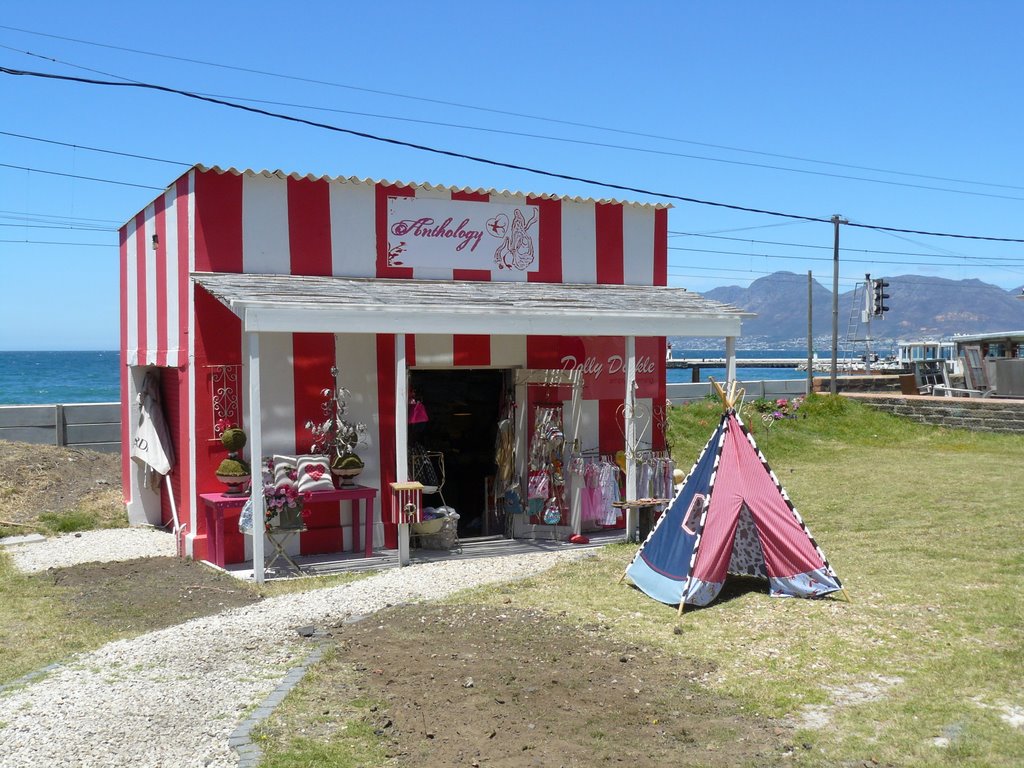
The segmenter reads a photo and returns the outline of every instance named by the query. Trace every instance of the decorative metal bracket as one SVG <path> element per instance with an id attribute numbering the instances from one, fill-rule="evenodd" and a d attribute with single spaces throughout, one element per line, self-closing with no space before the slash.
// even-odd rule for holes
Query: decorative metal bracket
<path id="1" fill-rule="evenodd" d="M 240 378 L 242 365 L 234 365 L 219 365 L 206 366 L 210 371 L 210 385 L 213 433 L 210 440 L 218 441 L 227 427 L 242 425 Z"/>

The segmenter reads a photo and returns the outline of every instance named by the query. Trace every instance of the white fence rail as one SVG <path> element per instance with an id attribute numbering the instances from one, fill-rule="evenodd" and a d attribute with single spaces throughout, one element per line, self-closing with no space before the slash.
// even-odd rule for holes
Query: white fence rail
<path id="1" fill-rule="evenodd" d="M 807 396 L 807 379 L 785 379 L 781 380 L 745 381 L 737 384 L 746 391 L 745 400 L 767 399 L 774 400 L 782 398 L 788 399 L 797 396 Z M 680 404 L 700 400 L 713 393 L 711 382 L 701 382 L 699 383 L 671 383 L 667 385 L 667 399 L 674 404 Z"/>
<path id="2" fill-rule="evenodd" d="M 99 451 L 119 452 L 121 448 L 120 403 L 89 403 L 82 404 L 26 405 L 10 405 L 0 406 L 0 440 L 75 447 Z"/>

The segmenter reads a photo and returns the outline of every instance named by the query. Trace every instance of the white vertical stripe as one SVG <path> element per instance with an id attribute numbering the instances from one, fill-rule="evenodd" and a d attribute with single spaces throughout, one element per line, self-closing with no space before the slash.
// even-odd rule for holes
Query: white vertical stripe
<path id="1" fill-rule="evenodd" d="M 415 339 L 415 361 L 416 367 L 450 367 L 454 366 L 453 336 L 441 334 L 416 334 Z"/>
<path id="2" fill-rule="evenodd" d="M 127 310 L 127 334 L 126 365 L 138 365 L 138 327 L 139 323 L 138 314 L 139 308 L 137 286 L 136 222 L 135 217 L 125 225 L 126 233 L 126 270 L 125 274 Z"/>
<path id="3" fill-rule="evenodd" d="M 595 284 L 597 280 L 597 257 L 595 203 L 575 203 L 563 202 L 561 207 L 562 215 L 562 230 L 561 234 L 563 283 Z"/>
<path id="4" fill-rule="evenodd" d="M 297 452 L 295 429 L 294 378 L 292 335 L 287 333 L 266 333 L 260 335 L 260 356 L 267 363 L 261 366 L 262 417 L 263 455 L 268 457 L 274 453 L 293 454 Z M 260 457 L 253 457 L 253 462 L 257 463 Z"/>
<path id="5" fill-rule="evenodd" d="M 339 182 L 331 182 L 330 187 L 330 216 L 331 228 L 332 272 L 333 276 L 356 277 L 374 277 L 376 273 L 376 249 L 375 186 L 366 184 Z"/>
<path id="6" fill-rule="evenodd" d="M 453 270 L 449 267 L 426 268 L 422 267 L 414 267 L 413 277 L 418 279 L 453 280 Z M 444 189 L 428 189 L 418 188 L 415 192 L 415 198 L 422 199 L 451 200 L 451 194 L 450 190 Z"/>
<path id="7" fill-rule="evenodd" d="M 581 449 L 586 450 L 595 450 L 599 448 L 599 400 L 583 400 L 581 404 L 581 418 L 578 436 Z"/>
<path id="8" fill-rule="evenodd" d="M 526 367 L 527 351 L 527 343 L 526 336 L 501 336 L 491 335 L 491 367 L 504 368 Z"/>
<path id="9" fill-rule="evenodd" d="M 165 279 L 166 283 L 167 345 L 167 366 L 174 367 L 179 365 L 182 357 L 180 331 L 181 319 L 179 313 L 179 289 L 178 280 L 181 271 L 184 267 L 179 249 L 177 226 L 182 204 L 176 197 L 176 185 L 172 185 L 165 196 L 165 243 L 160 244 L 166 255 Z"/>
<path id="10" fill-rule="evenodd" d="M 287 182 L 276 178 L 271 179 L 245 174 L 243 178 L 242 199 L 243 272 L 251 274 L 290 274 L 289 232 L 287 209 Z"/>
<path id="11" fill-rule="evenodd" d="M 654 246 L 655 218 L 654 209 L 625 205 L 623 209 L 624 283 L 628 285 L 654 285 Z"/>
<path id="12" fill-rule="evenodd" d="M 194 290 L 191 277 L 187 283 L 187 320 L 186 355 L 179 362 L 188 365 L 187 387 L 188 391 L 187 406 L 187 425 L 188 445 L 187 458 L 183 459 L 179 456 L 179 461 L 187 460 L 189 464 L 189 484 L 186 492 L 190 511 L 189 518 L 189 535 L 186 539 L 186 554 L 192 555 L 195 534 L 198 526 L 198 485 L 196 477 L 196 446 L 198 442 L 196 431 L 196 404 L 195 323 Z M 188 172 L 188 195 L 182 213 L 187 216 L 187 251 L 183 267 L 190 273 L 195 269 L 195 168 Z M 243 537 L 250 542 L 252 537 Z"/>
<path id="13" fill-rule="evenodd" d="M 145 320 L 146 336 L 145 364 L 153 366 L 156 362 L 156 351 L 158 346 L 157 331 L 157 284 L 156 251 L 151 245 L 153 236 L 156 232 L 155 225 L 155 204 L 151 203 L 145 209 L 144 218 L 143 257 L 145 268 L 146 316 Z"/>
<path id="14" fill-rule="evenodd" d="M 380 423 L 378 390 L 376 337 L 372 334 L 338 334 L 336 338 L 336 358 L 339 362 L 339 384 L 352 392 L 348 404 L 348 418 L 354 422 L 365 424 L 367 428 L 363 443 L 355 450 L 364 460 L 365 466 L 357 481 L 361 485 L 379 488 L 381 494 L 390 493 L 390 489 L 381 487 L 380 450 Z M 375 523 L 374 534 L 374 547 L 383 546 L 383 530 L 380 521 L 380 494 L 372 506 Z M 351 504 L 345 503 L 342 520 L 345 525 L 351 525 Z M 350 528 L 345 541 L 350 541 L 351 532 Z"/>

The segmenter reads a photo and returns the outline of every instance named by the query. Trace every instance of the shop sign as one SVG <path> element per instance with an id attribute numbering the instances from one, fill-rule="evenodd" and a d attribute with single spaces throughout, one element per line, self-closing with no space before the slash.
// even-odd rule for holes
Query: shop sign
<path id="1" fill-rule="evenodd" d="M 408 197 L 390 197 L 388 201 L 388 266 L 417 268 L 495 270 L 525 273 L 538 271 L 539 266 L 538 232 L 540 212 L 538 206 L 505 204 Z"/>
<path id="2" fill-rule="evenodd" d="M 578 370 L 582 375 L 584 385 L 583 392 L 584 399 L 622 399 L 625 394 L 626 368 L 625 345 L 623 338 L 594 337 L 568 338 L 562 337 L 550 346 L 557 351 L 557 358 L 552 355 L 544 362 L 548 365 L 568 371 Z M 649 397 L 657 394 L 658 366 L 652 351 L 656 349 L 658 339 L 637 338 L 636 361 L 636 379 L 641 397 Z M 542 362 L 538 360 L 531 363 L 535 365 Z"/>

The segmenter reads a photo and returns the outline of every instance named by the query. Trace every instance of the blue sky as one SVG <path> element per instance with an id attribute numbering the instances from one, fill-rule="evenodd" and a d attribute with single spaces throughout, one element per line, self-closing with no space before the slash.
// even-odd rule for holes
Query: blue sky
<path id="1" fill-rule="evenodd" d="M 605 2 L 283 3 L 179 1 L 173 4 L 43 2 L 7 4 L 0 20 L 0 67 L 111 80 L 124 78 L 227 98 L 322 122 L 487 158 L 684 197 L 827 219 L 837 213 L 856 223 L 939 232 L 1024 239 L 1024 159 L 1021 148 L 1024 4 L 1008 2 L 788 2 Z M 0 349 L 116 349 L 118 337 L 117 229 L 192 163 L 633 199 L 661 199 L 435 155 L 262 117 L 163 93 L 0 75 L 0 254 L 5 288 L 0 307 Z M 695 291 L 742 284 L 779 270 L 813 276 L 830 289 L 832 226 L 677 201 L 670 215 L 670 282 Z M 1009 290 L 1024 284 L 1023 245 L 842 227 L 842 292 L 865 274 L 976 278 Z M 92 151 L 87 147 L 154 158 L 148 160 Z"/>

